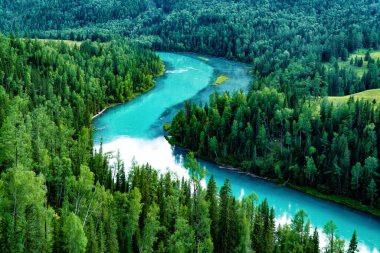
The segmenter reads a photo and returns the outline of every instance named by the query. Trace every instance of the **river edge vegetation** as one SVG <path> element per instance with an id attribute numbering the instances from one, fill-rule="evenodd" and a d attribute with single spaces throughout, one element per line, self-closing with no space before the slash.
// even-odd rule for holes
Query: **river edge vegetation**
<path id="1" fill-rule="evenodd" d="M 209 104 L 203 106 L 187 103 L 185 110 L 178 112 L 169 128 L 170 142 L 194 151 L 201 156 L 220 163 L 234 166 L 257 175 L 296 185 L 298 189 L 305 191 L 306 187 L 311 187 L 319 191 L 325 197 L 330 194 L 339 195 L 356 199 L 357 203 L 333 198 L 327 198 L 361 210 L 365 209 L 361 204 L 365 204 L 377 209 L 367 209 L 367 212 L 378 215 L 377 199 L 378 169 L 377 139 L 379 128 L 380 111 L 376 105 L 370 102 L 355 100 L 351 99 L 341 106 L 335 106 L 326 99 L 321 100 L 317 98 L 298 102 L 293 106 L 286 105 L 285 95 L 272 88 L 263 87 L 246 95 L 240 92 L 233 94 L 216 94 L 211 96 Z"/>
<path id="2" fill-rule="evenodd" d="M 221 169 L 230 170 L 246 175 L 253 178 L 260 178 L 258 179 L 269 181 L 278 185 L 282 187 L 288 187 L 292 189 L 312 196 L 321 199 L 345 206 L 352 209 L 366 213 L 372 215 L 377 218 L 380 218 L 380 210 L 377 208 L 369 206 L 364 204 L 360 201 L 352 198 L 334 194 L 329 194 L 323 193 L 312 187 L 308 186 L 304 186 L 296 185 L 282 179 L 272 178 L 261 176 L 245 170 L 235 165 L 235 167 L 231 167 L 231 165 L 226 164 L 212 158 L 204 156 L 198 153 L 194 153 L 196 157 L 219 165 Z M 168 135 L 166 135 L 165 138 L 171 145 L 175 145 L 182 148 L 188 152 L 193 152 L 192 150 L 181 147 L 179 143 L 177 143 Z M 170 132 L 171 124 L 165 123 L 163 128 L 165 132 Z"/>

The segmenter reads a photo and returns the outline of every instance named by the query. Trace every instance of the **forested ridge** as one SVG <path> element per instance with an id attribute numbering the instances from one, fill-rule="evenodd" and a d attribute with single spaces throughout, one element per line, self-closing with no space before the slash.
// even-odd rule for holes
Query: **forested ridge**
<path id="1" fill-rule="evenodd" d="M 372 0 L 333 0 L 278 0 L 274 1 L 260 0 L 242 0 L 238 1 L 224 0 L 202 1 L 198 0 L 184 1 L 172 0 L 168 1 L 156 0 L 135 1 L 129 0 L 97 1 L 93 0 L 47 1 L 38 0 L 32 1 L 20 0 L 18 1 L 2 1 L 0 12 L 0 30 L 7 32 L 18 32 L 21 36 L 26 34 L 37 37 L 79 40 L 89 39 L 105 41 L 116 35 L 126 36 L 151 49 L 170 51 L 188 51 L 224 57 L 245 62 L 252 63 L 256 77 L 265 78 L 266 85 L 272 85 L 285 92 L 304 93 L 315 95 L 347 95 L 368 89 L 379 88 L 379 64 L 370 64 L 366 70 L 369 74 L 364 77 L 359 77 L 346 66 L 337 66 L 327 70 L 323 64 L 340 60 L 346 61 L 351 53 L 358 49 L 377 49 L 380 44 L 380 3 Z"/>

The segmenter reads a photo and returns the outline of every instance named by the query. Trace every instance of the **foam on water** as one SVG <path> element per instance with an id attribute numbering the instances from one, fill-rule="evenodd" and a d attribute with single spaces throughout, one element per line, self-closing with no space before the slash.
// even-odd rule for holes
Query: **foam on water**
<path id="1" fill-rule="evenodd" d="M 187 170 L 183 168 L 182 156 L 178 157 L 173 156 L 173 147 L 166 141 L 164 137 L 159 137 L 152 139 L 148 139 L 125 137 L 121 137 L 111 142 L 103 144 L 102 148 L 104 152 L 120 152 L 120 156 L 124 162 L 127 171 L 127 173 L 134 161 L 141 165 L 146 164 L 150 164 L 154 168 L 162 173 L 170 172 L 179 178 L 189 179 L 189 175 Z M 94 147 L 99 151 L 99 144 Z"/>

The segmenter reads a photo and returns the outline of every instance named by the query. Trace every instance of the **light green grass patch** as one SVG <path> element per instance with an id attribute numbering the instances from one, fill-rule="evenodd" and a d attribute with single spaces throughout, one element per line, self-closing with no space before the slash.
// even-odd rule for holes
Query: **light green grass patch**
<path id="1" fill-rule="evenodd" d="M 371 58 L 372 58 L 377 61 L 379 58 L 380 60 L 380 50 L 377 51 L 372 53 L 371 54 Z"/>
<path id="2" fill-rule="evenodd" d="M 340 68 L 345 68 L 353 70 L 359 78 L 362 78 L 365 72 L 367 71 L 368 61 L 364 61 L 362 67 L 358 67 L 350 64 L 351 59 L 355 60 L 357 56 L 358 59 L 362 58 L 364 60 L 366 52 L 367 54 L 368 49 L 359 49 L 354 52 L 355 53 L 350 54 L 347 61 L 343 61 L 339 60 L 338 63 Z M 370 55 L 373 60 L 377 61 L 380 57 L 380 50 L 370 50 Z M 330 69 L 334 66 L 330 63 L 326 63 L 325 66 L 329 69 Z"/>
<path id="3" fill-rule="evenodd" d="M 358 59 L 362 58 L 364 60 L 366 54 L 368 50 L 366 49 L 359 49 L 354 53 L 350 55 L 347 61 L 348 63 L 352 60 L 350 59 L 355 60 L 357 56 Z M 378 61 L 376 60 L 380 59 L 380 51 L 371 51 L 370 49 L 370 56 L 373 60 Z M 363 67 L 359 68 L 360 69 L 366 69 L 368 65 L 368 61 L 364 61 L 363 63 Z"/>
<path id="4" fill-rule="evenodd" d="M 219 75 L 213 84 L 215 86 L 219 85 L 228 80 L 229 80 L 229 77 L 225 75 Z"/>
<path id="5" fill-rule="evenodd" d="M 203 61 L 207 62 L 210 60 L 208 58 L 200 56 L 198 56 L 198 60 L 199 59 Z"/>
<path id="6" fill-rule="evenodd" d="M 365 59 L 364 58 L 366 53 L 367 53 L 368 49 L 359 49 L 354 52 L 354 53 L 349 56 L 349 60 L 354 59 L 354 61 L 356 57 Z M 375 60 L 375 61 L 379 59 L 380 59 L 380 50 L 369 50 L 371 58 Z"/>
<path id="7" fill-rule="evenodd" d="M 337 97 L 331 96 L 328 97 L 328 100 L 335 103 L 343 103 L 347 101 L 350 97 L 354 97 L 355 100 L 359 100 L 363 99 L 371 102 L 375 99 L 378 104 L 380 101 L 380 89 L 371 89 L 373 90 L 369 90 L 365 91 L 350 95 Z"/>
<path id="8" fill-rule="evenodd" d="M 69 45 L 73 47 L 76 45 L 76 46 L 80 46 L 82 42 L 80 41 L 65 40 L 61 40 L 47 39 L 35 39 L 37 40 L 44 43 L 51 43 L 49 42 L 55 43 L 59 43 L 64 42 L 64 43 Z"/>

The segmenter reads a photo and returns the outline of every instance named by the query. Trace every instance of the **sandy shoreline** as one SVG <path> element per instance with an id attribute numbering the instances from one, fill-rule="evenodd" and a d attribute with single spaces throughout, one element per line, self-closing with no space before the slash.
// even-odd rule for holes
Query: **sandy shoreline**
<path id="1" fill-rule="evenodd" d="M 105 111 L 118 105 L 122 105 L 124 103 L 114 103 L 116 104 L 112 104 L 108 106 L 107 106 L 98 113 L 92 117 L 92 121 L 93 120 L 103 114 Z"/>

